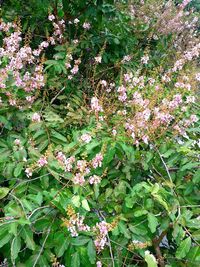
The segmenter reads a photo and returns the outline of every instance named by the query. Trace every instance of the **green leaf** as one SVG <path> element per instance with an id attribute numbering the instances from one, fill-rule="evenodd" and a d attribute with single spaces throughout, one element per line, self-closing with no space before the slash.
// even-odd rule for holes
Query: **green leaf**
<path id="1" fill-rule="evenodd" d="M 187 259 L 188 259 L 192 262 L 199 261 L 200 263 L 200 247 L 198 246 L 194 247 L 191 247 L 191 248 L 188 254 L 187 255 Z"/>
<path id="2" fill-rule="evenodd" d="M 85 199 L 81 201 L 82 205 L 82 206 L 85 210 L 90 211 L 90 206 L 89 208 L 88 201 Z"/>
<path id="3" fill-rule="evenodd" d="M 92 265 L 93 264 L 94 264 L 96 260 L 96 250 L 94 244 L 92 240 L 90 240 L 87 247 L 87 251 L 89 259 Z"/>
<path id="4" fill-rule="evenodd" d="M 6 225 L 2 227 L 1 225 L 0 230 L 0 248 L 4 246 L 4 245 L 8 243 L 13 235 L 8 233 L 8 228 L 10 227 Z"/>
<path id="5" fill-rule="evenodd" d="M 33 239 L 33 234 L 32 232 L 27 225 L 23 227 L 22 230 L 22 236 L 25 242 L 27 247 L 32 250 L 35 250 L 35 243 Z"/>
<path id="6" fill-rule="evenodd" d="M 71 266 L 72 267 L 79 267 L 80 265 L 80 257 L 78 252 L 76 252 L 72 255 Z"/>
<path id="7" fill-rule="evenodd" d="M 179 259 L 181 259 L 185 257 L 189 251 L 191 246 L 191 238 L 189 237 L 187 238 L 181 242 L 179 247 L 178 248 L 176 252 L 176 257 Z"/>
<path id="8" fill-rule="evenodd" d="M 4 187 L 0 187 L 0 199 L 3 199 L 9 192 L 9 188 Z"/>
<path id="9" fill-rule="evenodd" d="M 186 164 L 180 169 L 180 171 L 191 170 L 195 167 L 198 167 L 199 166 L 199 162 L 190 162 Z"/>
<path id="10" fill-rule="evenodd" d="M 154 233 L 155 232 L 158 225 L 158 220 L 155 216 L 154 214 L 150 213 L 148 213 L 148 218 L 147 216 L 148 220 L 148 225 L 152 233 Z"/>
<path id="11" fill-rule="evenodd" d="M 78 195 L 76 195 L 72 197 L 72 200 L 71 200 L 74 206 L 79 208 L 81 203 L 80 202 L 80 196 Z"/>
<path id="12" fill-rule="evenodd" d="M 151 255 L 149 251 L 145 251 L 145 260 L 147 264 L 148 267 L 158 267 L 156 259 L 152 253 Z"/>
<path id="13" fill-rule="evenodd" d="M 21 173 L 23 169 L 23 163 L 18 163 L 16 168 L 14 170 L 14 175 L 15 177 L 19 177 L 19 176 Z"/>
<path id="14" fill-rule="evenodd" d="M 15 260 L 18 256 L 18 254 L 21 248 L 21 238 L 18 236 L 17 236 L 12 240 L 11 247 L 11 259 L 14 266 L 15 266 Z"/>
<path id="15" fill-rule="evenodd" d="M 71 242 L 72 245 L 77 246 L 82 246 L 89 242 L 90 240 L 90 238 L 82 236 L 78 236 L 78 237 L 73 238 Z"/>
<path id="16" fill-rule="evenodd" d="M 61 232 L 61 235 L 58 235 L 59 239 L 58 238 L 58 242 L 56 242 L 55 251 L 56 255 L 58 258 L 62 257 L 64 253 L 67 249 L 69 245 L 69 239 L 67 239 Z"/>

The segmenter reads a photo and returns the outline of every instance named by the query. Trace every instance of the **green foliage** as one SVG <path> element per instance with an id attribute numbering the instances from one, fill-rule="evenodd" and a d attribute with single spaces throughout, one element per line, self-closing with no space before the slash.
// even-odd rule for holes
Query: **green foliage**
<path id="1" fill-rule="evenodd" d="M 194 80 L 196 69 L 195 62 L 186 64 L 180 74 L 175 73 L 170 82 L 162 87 L 161 78 L 185 52 L 182 43 L 177 51 L 178 33 L 163 33 L 160 25 L 162 21 L 157 18 L 152 6 L 162 14 L 166 7 L 164 1 L 145 1 L 144 6 L 138 1 L 79 1 L 48 1 L 1 1 L 1 13 L 5 21 L 20 18 L 22 31 L 34 48 L 52 34 L 52 24 L 47 18 L 49 13 L 54 14 L 57 20 L 65 19 L 66 27 L 63 32 L 64 40 L 48 47 L 41 59 L 44 69 L 45 85 L 34 96 L 36 101 L 19 109 L 4 102 L 6 94 L 0 93 L 3 100 L 0 113 L 0 265 L 6 259 L 8 266 L 27 267 L 45 266 L 94 267 L 99 260 L 103 266 L 146 266 L 151 267 L 200 266 L 199 194 L 200 175 L 199 164 L 199 121 L 194 122 L 191 127 L 185 129 L 185 134 L 180 138 L 171 130 L 180 117 L 186 119 L 195 114 L 199 117 L 199 105 L 195 102 L 185 113 L 181 110 L 173 113 L 172 127 L 158 130 L 158 134 L 151 133 L 152 140 L 137 144 L 124 132 L 126 114 L 120 115 L 125 107 L 131 113 L 137 112 L 129 104 L 118 103 L 113 91 L 110 96 L 100 82 L 105 79 L 109 84 L 115 82 L 116 87 L 123 84 L 123 75 L 132 73 L 138 77 L 145 76 L 145 86 L 129 88 L 128 96 L 137 91 L 143 92 L 146 98 L 152 100 L 151 105 L 156 108 L 154 101 L 171 100 L 173 94 L 183 93 L 184 102 L 191 94 L 184 88 L 175 88 L 174 84 L 187 74 L 193 88 L 198 87 Z M 78 162 L 87 165 L 87 171 L 83 185 L 74 182 L 74 178 L 79 171 Z M 74 60 L 80 60 L 78 73 L 71 78 L 71 71 L 65 66 L 70 54 Z M 94 96 L 99 98 L 104 104 L 105 113 L 95 112 L 90 108 L 91 100 Z M 9 75 L 6 89 L 16 97 L 21 94 L 12 83 Z M 72 23 L 78 17 L 82 26 L 84 22 L 90 22 L 91 27 L 88 31 Z M 161 85 L 161 91 L 155 91 L 155 86 L 147 84 L 149 76 Z M 98 249 L 96 241 L 103 236 L 106 241 L 102 249 Z M 101 222 L 106 222 L 106 235 L 102 234 L 98 227 Z M 141 57 L 148 55 L 152 58 L 148 64 L 141 64 Z M 103 155 L 99 165 L 94 168 L 94 159 L 98 154 Z M 74 222 L 80 218 L 79 224 L 89 227 L 79 229 Z M 187 31 L 181 36 L 191 43 Z M 99 177 L 100 182 L 90 182 L 91 177 Z M 94 61 L 97 56 L 102 57 L 101 65 Z M 91 140 L 83 142 L 83 136 L 88 134 Z M 74 158 L 71 166 L 67 166 L 69 158 Z M 34 114 L 40 114 L 39 119 L 33 120 Z M 133 59 L 123 62 L 126 55 Z M 196 2 L 189 5 L 199 8 Z M 74 226 L 78 236 L 73 235 Z M 134 16 L 130 11 L 132 7 L 135 11 Z M 117 127 L 117 135 L 113 134 Z M 78 44 L 73 43 L 78 38 Z"/>

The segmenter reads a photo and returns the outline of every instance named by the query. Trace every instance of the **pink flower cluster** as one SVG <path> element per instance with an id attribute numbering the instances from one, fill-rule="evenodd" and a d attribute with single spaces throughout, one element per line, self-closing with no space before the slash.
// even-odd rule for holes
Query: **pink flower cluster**
<path id="1" fill-rule="evenodd" d="M 91 100 L 91 110 L 97 112 L 102 112 L 103 110 L 102 106 L 99 104 L 99 101 L 97 97 L 92 97 Z"/>
<path id="2" fill-rule="evenodd" d="M 71 171 L 73 167 L 73 163 L 75 162 L 75 158 L 76 157 L 72 156 L 68 158 L 65 158 L 67 157 L 63 154 L 64 153 L 60 151 L 60 152 L 57 153 L 56 157 L 59 162 L 65 167 L 65 171 L 71 172 L 69 171 Z"/>
<path id="3" fill-rule="evenodd" d="M 107 241 L 107 237 L 109 230 L 109 226 L 110 226 L 106 221 L 102 221 L 102 222 L 96 224 L 96 225 L 93 230 L 98 233 L 97 234 L 97 235 L 94 241 L 95 246 L 98 253 L 100 253 L 104 248 L 107 244 L 108 240 Z"/>
<path id="4" fill-rule="evenodd" d="M 66 172 L 70 172 L 74 175 L 72 180 L 75 185 L 79 185 L 82 186 L 87 183 L 86 182 L 85 176 L 86 178 L 90 173 L 91 172 L 90 168 L 96 169 L 97 168 L 102 166 L 103 155 L 100 153 L 96 154 L 96 156 L 90 161 L 89 162 L 85 160 L 76 160 L 74 156 L 67 158 L 66 157 L 63 153 L 64 152 L 58 152 L 56 156 L 56 158 L 64 167 Z M 89 177 L 88 182 L 90 184 L 96 184 L 100 183 L 101 179 L 98 175 L 93 175 Z"/>
<path id="5" fill-rule="evenodd" d="M 95 175 L 91 176 L 89 179 L 89 183 L 91 184 L 95 184 L 96 185 L 100 183 L 101 182 L 101 178 L 99 176 Z"/>
<path id="6" fill-rule="evenodd" d="M 44 73 L 42 63 L 38 57 L 44 49 L 48 47 L 49 43 L 46 41 L 42 42 L 36 50 L 32 50 L 32 49 L 28 44 L 22 45 L 22 33 L 19 28 L 15 23 L 6 23 L 1 20 L 0 27 L 4 33 L 6 30 L 6 37 L 3 38 L 3 47 L 0 48 L 0 59 L 8 59 L 6 60 L 2 60 L 0 71 L 0 90 L 2 95 L 1 98 L 8 104 L 16 107 L 21 108 L 21 98 L 25 99 L 29 105 L 32 104 L 35 99 L 34 95 L 36 91 L 41 89 L 44 85 Z M 10 83 L 12 80 L 12 86 L 7 86 L 8 81 Z M 22 95 L 19 100 L 18 95 Z M 20 94 L 16 93 L 20 90 Z"/>
<path id="7" fill-rule="evenodd" d="M 141 142 L 148 144 L 152 136 L 155 136 L 156 132 L 161 132 L 173 124 L 177 114 L 183 114 L 187 109 L 187 104 L 195 102 L 195 97 L 192 95 L 185 96 L 186 92 L 191 90 L 191 84 L 187 81 L 190 79 L 186 76 L 180 77 L 180 81 L 175 82 L 174 86 L 179 93 L 183 88 L 184 90 L 183 94 L 174 92 L 168 93 L 166 98 L 160 97 L 157 98 L 150 94 L 150 95 L 146 97 L 147 90 L 153 90 L 160 91 L 159 95 L 163 94 L 162 91 L 166 81 L 168 82 L 167 78 L 169 74 L 161 76 L 161 81 L 155 79 L 151 77 L 148 78 L 143 76 L 138 77 L 134 77 L 132 73 L 126 73 L 121 85 L 117 88 L 117 94 L 118 100 L 123 103 L 119 104 L 122 109 L 117 110 L 116 114 L 121 116 L 122 123 L 119 126 L 124 125 L 125 132 L 133 139 L 133 143 L 137 145 Z M 190 124 L 189 122 L 185 123 L 185 127 Z M 118 132 L 115 126 L 114 133 Z M 163 77 L 165 78 L 163 82 Z"/>
<path id="8" fill-rule="evenodd" d="M 72 237 L 76 237 L 78 236 L 78 232 L 82 231 L 86 231 L 86 232 L 90 231 L 90 227 L 86 224 L 84 224 L 84 218 L 85 220 L 84 216 L 82 216 L 78 213 L 77 212 L 76 216 L 73 216 L 69 219 L 69 223 L 68 230 L 71 234 Z"/>
<path id="9" fill-rule="evenodd" d="M 42 167 L 48 164 L 47 157 L 43 156 L 37 161 L 39 167 Z"/>
<path id="10" fill-rule="evenodd" d="M 81 141 L 82 141 L 87 144 L 90 143 L 90 142 L 92 139 L 91 135 L 86 133 L 84 134 L 80 137 Z"/>
<path id="11" fill-rule="evenodd" d="M 103 155 L 100 153 L 98 153 L 94 158 L 92 161 L 92 164 L 93 168 L 97 169 L 95 168 L 100 167 L 102 166 Z"/>

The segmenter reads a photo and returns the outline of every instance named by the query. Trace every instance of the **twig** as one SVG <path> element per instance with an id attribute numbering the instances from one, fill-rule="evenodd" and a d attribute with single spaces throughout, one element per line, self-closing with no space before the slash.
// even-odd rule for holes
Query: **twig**
<path id="1" fill-rule="evenodd" d="M 51 101 L 50 104 L 52 104 L 56 99 L 65 89 L 65 87 L 63 87 Z"/>
<path id="2" fill-rule="evenodd" d="M 14 194 L 10 193 L 9 194 L 9 195 L 17 200 L 21 206 L 23 210 L 25 216 L 28 221 L 28 218 L 26 214 L 25 208 L 24 208 L 23 204 L 20 199 L 15 196 Z"/>
<path id="3" fill-rule="evenodd" d="M 167 173 L 171 183 L 173 186 L 173 181 L 168 168 L 164 160 L 163 159 L 163 158 L 158 149 L 154 146 L 163 164 Z"/>
<path id="4" fill-rule="evenodd" d="M 34 210 L 33 211 L 28 217 L 29 220 L 33 215 L 33 214 L 39 210 L 48 208 L 51 206 L 48 205 L 46 206 L 39 207 Z"/>
<path id="5" fill-rule="evenodd" d="M 106 234 L 108 241 L 108 247 L 109 245 L 110 254 L 112 262 L 112 266 L 115 267 L 115 264 L 113 255 L 112 248 L 109 235 L 108 234 L 107 232 L 107 236 Z M 104 216 L 101 211 L 98 211 L 99 214 L 101 218 L 103 218 L 106 222 L 106 220 Z"/>
<path id="6" fill-rule="evenodd" d="M 39 253 L 33 265 L 33 267 L 35 267 L 41 255 L 44 248 L 46 242 L 50 233 L 51 227 L 52 225 L 48 228 L 47 233 L 47 234 L 45 238 Z"/>
<path id="7" fill-rule="evenodd" d="M 13 191 L 19 186 L 25 183 L 32 182 L 33 181 L 41 178 L 49 175 L 51 173 L 47 173 L 47 174 L 42 175 L 38 177 L 26 180 L 23 181 L 18 184 L 12 189 L 11 193 L 11 195 Z"/>

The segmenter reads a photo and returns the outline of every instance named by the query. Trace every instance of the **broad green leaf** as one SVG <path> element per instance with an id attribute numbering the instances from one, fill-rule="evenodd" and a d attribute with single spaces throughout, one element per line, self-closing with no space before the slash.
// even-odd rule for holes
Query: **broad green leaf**
<path id="1" fill-rule="evenodd" d="M 76 252 L 72 255 L 71 266 L 72 267 L 79 267 L 80 265 L 80 257 L 78 252 Z"/>
<path id="2" fill-rule="evenodd" d="M 14 175 L 15 177 L 19 177 L 22 172 L 23 168 L 23 163 L 18 163 L 16 168 L 14 170 Z"/>
<path id="3" fill-rule="evenodd" d="M 92 240 L 90 240 L 87 247 L 87 251 L 89 259 L 92 264 L 94 264 L 96 260 L 96 250 L 94 244 Z"/>
<path id="4" fill-rule="evenodd" d="M 148 220 L 148 225 L 152 233 L 154 233 L 155 232 L 158 225 L 158 220 L 155 216 L 154 214 L 150 213 L 148 213 L 148 218 L 147 216 Z"/>
<path id="5" fill-rule="evenodd" d="M 35 250 L 35 243 L 33 239 L 33 234 L 32 232 L 26 224 L 22 229 L 22 236 L 25 242 L 27 247 L 32 250 Z"/>
<path id="6" fill-rule="evenodd" d="M 181 259 L 185 257 L 189 251 L 191 246 L 191 238 L 189 237 L 187 238 L 181 242 L 179 247 L 178 248 L 176 252 L 176 257 L 179 259 Z"/>
<path id="7" fill-rule="evenodd" d="M 0 226 L 0 248 L 4 246 L 4 245 L 8 243 L 13 235 L 11 234 L 9 234 L 8 229 L 9 231 L 9 226 L 7 225 L 3 226 Z"/>
<path id="8" fill-rule="evenodd" d="M 72 200 L 71 200 L 74 205 L 74 206 L 79 208 L 81 204 L 80 201 L 80 196 L 78 195 L 76 195 L 72 197 Z"/>
<path id="9" fill-rule="evenodd" d="M 81 201 L 82 205 L 82 206 L 85 210 L 90 211 L 90 208 L 87 200 L 85 199 Z"/>
<path id="10" fill-rule="evenodd" d="M 90 238 L 82 236 L 80 236 L 72 238 L 71 243 L 72 245 L 77 246 L 82 246 L 89 242 L 90 240 Z"/>
<path id="11" fill-rule="evenodd" d="M 188 259 L 192 262 L 198 261 L 199 263 L 200 261 L 200 247 L 198 246 L 194 246 L 196 247 L 191 247 L 191 248 L 188 254 L 187 255 L 187 259 Z"/>
<path id="12" fill-rule="evenodd" d="M 60 238 L 59 239 L 56 245 L 55 250 L 56 255 L 58 258 L 62 257 L 64 253 L 67 249 L 69 245 L 69 239 L 64 236 L 63 235 L 63 239 L 62 237 Z"/>
<path id="13" fill-rule="evenodd" d="M 18 254 L 21 248 L 21 237 L 19 236 L 17 236 L 12 240 L 11 245 L 11 259 L 14 265 L 15 265 L 14 263 L 16 258 L 18 257 Z"/>
<path id="14" fill-rule="evenodd" d="M 145 260 L 147 264 L 148 267 L 158 267 L 156 259 L 154 255 L 152 253 L 151 255 L 149 251 L 145 251 Z"/>
<path id="15" fill-rule="evenodd" d="M 3 199 L 9 192 L 9 188 L 4 187 L 0 187 L 0 199 Z"/>

